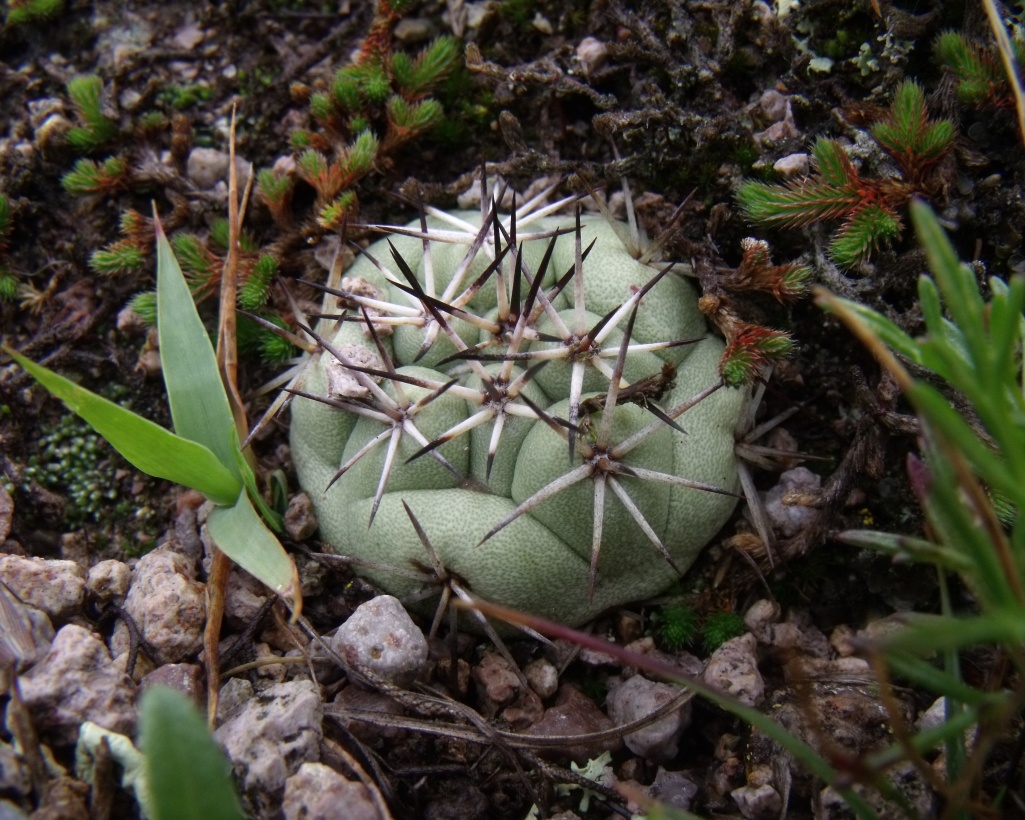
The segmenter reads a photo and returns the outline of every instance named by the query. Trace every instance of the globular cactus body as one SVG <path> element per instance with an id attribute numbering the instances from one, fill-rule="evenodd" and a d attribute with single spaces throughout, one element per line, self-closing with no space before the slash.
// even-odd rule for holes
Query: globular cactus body
<path id="1" fill-rule="evenodd" d="M 447 571 L 475 595 L 571 624 L 584 623 L 603 609 L 660 593 L 685 569 L 728 518 L 736 502 L 735 428 L 748 399 L 748 390 L 721 387 L 718 367 L 724 344 L 709 333 L 692 284 L 677 273 L 663 274 L 631 257 L 616 232 L 627 227 L 584 216 L 576 236 L 572 217 L 546 217 L 500 231 L 494 219 L 478 252 L 468 252 L 482 214 L 458 213 L 462 230 L 433 217 L 425 223 L 432 238 L 426 260 L 423 236 L 396 234 L 371 246 L 343 280 L 349 321 L 320 323 L 327 344 L 302 389 L 335 402 L 335 406 L 299 397 L 292 405 L 292 454 L 302 484 L 314 501 L 323 536 L 339 553 L 400 570 L 372 569 L 365 573 L 392 595 L 409 595 L 421 584 L 401 573 L 431 565 L 402 502 L 413 511 Z M 469 300 L 462 296 L 494 260 L 497 234 L 500 263 Z M 538 271 L 545 279 L 538 295 L 530 286 Z M 416 277 L 416 285 L 404 278 L 399 257 Z M 553 229 L 570 229 L 550 249 Z M 610 379 L 622 372 L 610 401 Z M 419 220 L 405 230 L 414 234 L 422 229 Z M 379 378 L 390 367 L 396 378 Z"/>

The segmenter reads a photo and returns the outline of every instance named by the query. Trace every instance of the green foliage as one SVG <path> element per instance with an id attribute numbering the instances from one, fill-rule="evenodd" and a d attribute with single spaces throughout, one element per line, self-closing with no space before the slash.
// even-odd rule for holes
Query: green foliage
<path id="1" fill-rule="evenodd" d="M 135 467 L 151 475 L 179 483 L 201 492 L 216 504 L 207 521 L 210 533 L 223 552 L 272 589 L 283 594 L 296 593 L 294 564 L 257 514 L 254 503 L 275 527 L 281 526 L 277 516 L 269 510 L 257 490 L 255 477 L 240 450 L 240 439 L 211 343 L 200 319 L 184 277 L 164 233 L 157 228 L 157 317 L 162 367 L 175 433 L 171 432 L 41 366 L 5 347 L 4 351 L 106 439 Z"/>
<path id="2" fill-rule="evenodd" d="M 44 431 L 39 439 L 37 452 L 30 456 L 22 476 L 22 490 L 30 492 L 34 483 L 60 494 L 69 502 L 65 514 L 69 523 L 80 523 L 86 520 L 98 522 L 107 518 L 113 512 L 112 503 L 120 497 L 120 489 L 114 476 L 118 466 L 125 466 L 86 422 L 67 413 L 52 427 Z"/>
<path id="3" fill-rule="evenodd" d="M 129 172 L 128 163 L 119 157 L 110 157 L 99 164 L 92 160 L 82 159 L 75 163 L 74 169 L 63 176 L 61 182 L 64 189 L 71 194 L 82 195 L 111 192 L 119 188 L 126 187 Z"/>
<path id="4" fill-rule="evenodd" d="M 148 326 L 155 326 L 156 322 L 156 291 L 144 291 L 136 294 L 129 302 L 128 305 L 139 317 L 144 324 Z"/>
<path id="5" fill-rule="evenodd" d="M 985 106 L 1008 107 L 1013 106 L 1013 95 L 999 56 L 996 50 L 982 45 L 955 31 L 947 31 L 938 38 L 935 45 L 935 53 L 942 64 L 955 77 L 957 98 L 964 104 L 979 108 Z M 1011 40 L 1019 68 L 1025 63 L 1025 41 L 1017 38 Z"/>
<path id="6" fill-rule="evenodd" d="M 698 632 L 698 613 L 694 608 L 677 602 L 664 605 L 658 613 L 658 624 L 656 630 L 656 636 L 661 645 L 668 651 L 677 651 L 692 643 Z"/>
<path id="7" fill-rule="evenodd" d="M 742 615 L 736 612 L 728 611 L 718 611 L 708 615 L 702 627 L 702 645 L 705 652 L 710 654 L 719 648 L 724 643 L 743 634 L 746 630 Z"/>
<path id="8" fill-rule="evenodd" d="M 842 225 L 830 242 L 829 254 L 840 267 L 851 268 L 866 260 L 879 247 L 898 239 L 903 231 L 899 212 L 915 194 L 929 194 L 934 188 L 932 176 L 934 167 L 950 149 L 954 134 L 953 126 L 948 120 L 930 121 L 923 92 L 915 82 L 907 81 L 900 85 L 884 118 L 873 126 L 872 134 L 882 148 L 896 160 L 902 171 L 902 178 L 877 180 L 862 177 L 842 146 L 836 141 L 820 138 L 812 151 L 816 174 L 811 177 L 774 184 L 752 181 L 743 182 L 737 193 L 738 203 L 750 220 L 761 225 L 782 228 L 801 227 L 822 221 L 842 220 Z"/>
<path id="9" fill-rule="evenodd" d="M 18 25 L 46 21 L 58 16 L 64 9 L 63 0 L 8 0 L 6 21 L 11 24 Z"/>
<path id="10" fill-rule="evenodd" d="M 408 99 L 414 99 L 437 90 L 456 68 L 459 57 L 459 44 L 454 38 L 446 36 L 436 39 L 422 51 L 414 60 L 404 53 L 397 53 L 393 56 L 391 68 L 395 84 L 402 95 Z"/>
<path id="11" fill-rule="evenodd" d="M 212 98 L 214 89 L 204 83 L 185 85 L 171 85 L 163 89 L 158 95 L 158 99 L 177 110 L 184 110 L 195 106 Z"/>
<path id="12" fill-rule="evenodd" d="M 932 212 L 921 202 L 911 204 L 911 218 L 933 274 L 919 279 L 919 297 L 927 333 L 914 339 L 882 315 L 854 303 L 823 294 L 821 303 L 845 321 L 893 374 L 922 421 L 921 440 L 926 463 L 909 464 L 911 482 L 929 521 L 929 539 L 881 532 L 851 531 L 841 534 L 842 541 L 936 567 L 941 582 L 942 614 L 910 619 L 908 627 L 875 647 L 895 675 L 946 698 L 947 719 L 929 735 L 932 742 L 947 744 L 946 780 L 953 784 L 963 772 L 984 770 L 984 760 L 969 762 L 964 740 L 966 727 L 979 727 L 973 754 L 986 756 L 996 736 L 1019 709 L 1025 687 L 1017 678 L 1004 679 L 1004 690 L 977 689 L 962 680 L 959 653 L 991 643 L 1015 666 L 1022 664 L 1025 639 L 1025 484 L 1025 398 L 1022 351 L 1025 343 L 1025 278 L 990 278 L 988 299 L 982 296 L 973 270 L 961 262 Z M 912 379 L 893 353 L 934 374 L 965 399 L 968 410 L 963 416 L 933 381 Z M 946 574 L 957 573 L 972 594 L 973 606 L 958 614 L 947 589 Z M 942 668 L 920 660 L 931 651 L 941 654 Z M 923 733 L 910 739 L 915 748 L 928 748 Z M 952 815 L 963 806 L 947 806 Z M 972 815 L 984 809 L 976 802 Z"/>
<path id="13" fill-rule="evenodd" d="M 79 117 L 83 124 L 70 130 L 67 134 L 67 141 L 76 149 L 86 152 L 94 152 L 118 136 L 118 124 L 103 113 L 103 83 L 97 75 L 81 75 L 69 80 L 67 87 L 68 93 Z"/>
<path id="14" fill-rule="evenodd" d="M 140 271 L 146 263 L 146 252 L 130 241 L 121 241 L 99 250 L 93 252 L 89 261 L 89 266 L 94 272 L 107 276 L 119 275 L 127 273 Z"/>
<path id="15" fill-rule="evenodd" d="M 11 209 L 8 197 L 0 192 L 0 242 L 5 241 L 8 234 L 11 229 L 12 225 Z"/>
<path id="16" fill-rule="evenodd" d="M 266 302 L 270 288 L 278 272 L 278 263 L 272 255 L 264 254 L 259 257 L 239 289 L 238 300 L 239 307 L 248 311 L 255 311 Z"/>
<path id="17" fill-rule="evenodd" d="M 423 132 L 440 122 L 443 115 L 442 107 L 436 100 L 430 99 L 412 104 L 408 103 L 402 98 L 396 95 L 389 99 L 387 107 L 387 114 L 390 121 L 398 129 L 408 132 L 410 137 Z"/>
<path id="18" fill-rule="evenodd" d="M 258 172 L 257 180 L 260 193 L 265 202 L 276 204 L 280 203 L 290 196 L 294 187 L 294 180 L 288 174 L 280 174 L 273 169 L 267 168 Z"/>
<path id="19" fill-rule="evenodd" d="M 153 686 L 142 695 L 140 714 L 140 733 L 149 802 L 153 820 L 176 820 L 180 818 L 203 818 L 207 820 L 241 820 L 244 814 L 232 784 L 231 766 L 212 736 L 196 706 L 184 694 L 163 686 Z"/>
<path id="20" fill-rule="evenodd" d="M 17 280 L 11 273 L 4 269 L 0 268 L 0 300 L 6 301 L 10 301 L 16 298 L 18 291 L 18 284 Z"/>

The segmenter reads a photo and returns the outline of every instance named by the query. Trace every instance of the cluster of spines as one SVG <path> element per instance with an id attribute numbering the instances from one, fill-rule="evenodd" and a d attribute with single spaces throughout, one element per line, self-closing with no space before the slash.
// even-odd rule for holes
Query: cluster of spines
<path id="1" fill-rule="evenodd" d="M 680 430 L 678 418 L 725 385 L 721 379 L 674 408 L 664 409 L 653 400 L 640 403 L 653 414 L 652 423 L 621 441 L 612 440 L 612 418 L 622 398 L 634 387 L 623 378 L 627 358 L 632 352 L 659 350 L 697 340 L 673 340 L 644 344 L 631 343 L 633 323 L 641 300 L 672 269 L 671 265 L 652 275 L 650 282 L 592 326 L 559 315 L 551 301 L 566 288 L 573 296 L 570 316 L 584 318 L 583 263 L 589 249 L 582 248 L 579 212 L 575 229 L 575 263 L 566 271 L 554 271 L 555 284 L 543 288 L 555 240 L 562 231 L 547 231 L 524 235 L 521 229 L 542 211 L 526 207 L 514 212 L 506 225 L 498 216 L 496 201 L 482 201 L 483 223 L 479 228 L 432 209 L 432 215 L 444 218 L 456 229 L 386 229 L 423 239 L 425 270 L 431 270 L 430 251 L 432 241 L 462 242 L 469 250 L 443 294 L 436 292 L 429 275 L 421 282 L 393 247 L 391 265 L 371 259 L 400 292 L 408 296 L 408 304 L 391 304 L 343 289 L 324 288 L 339 298 L 347 311 L 322 318 L 362 321 L 378 352 L 383 366 L 374 369 L 353 362 L 311 328 L 303 327 L 322 352 L 338 361 L 365 388 L 365 398 L 325 399 L 290 386 L 289 391 L 382 422 L 383 430 L 340 467 L 331 482 L 337 481 L 359 460 L 382 445 L 387 451 L 372 507 L 371 521 L 384 494 L 401 437 L 408 434 L 420 447 L 412 458 L 430 454 L 454 470 L 438 452 L 439 446 L 483 423 L 493 424 L 488 457 L 489 468 L 501 436 L 504 419 L 510 415 L 535 418 L 565 439 L 570 457 L 566 473 L 541 488 L 490 529 L 481 543 L 538 505 L 588 478 L 594 485 L 590 588 L 592 595 L 597 581 L 607 494 L 613 493 L 668 564 L 676 568 L 672 557 L 623 484 L 622 477 L 733 495 L 730 490 L 629 464 L 629 453 L 667 425 Z M 463 360 L 481 382 L 481 388 L 466 387 L 455 382 L 414 378 L 397 373 L 377 335 L 376 323 L 366 312 L 371 306 L 393 322 L 421 327 L 424 335 L 423 356 L 440 333 L 458 349 L 451 359 Z M 520 391 L 539 369 L 555 359 L 569 363 L 571 372 L 567 418 L 555 418 Z M 416 414 L 442 394 L 456 394 L 481 408 L 460 424 L 430 441 L 416 428 Z M 494 278 L 499 296 L 498 321 L 471 313 L 467 303 L 487 278 Z M 470 348 L 450 326 L 453 317 L 493 330 L 493 340 Z M 610 381 L 606 393 L 588 406 L 582 400 L 583 371 L 593 366 Z M 529 270 L 521 252 L 524 241 L 548 240 L 547 252 L 537 270 Z M 469 284 L 463 281 L 475 256 L 482 251 L 492 260 L 484 275 Z M 415 403 L 406 397 L 401 385 L 409 383 L 430 391 Z M 625 324 L 621 343 L 605 350 L 602 345 L 612 330 Z M 542 336 L 534 327 L 542 315 L 551 319 L 552 330 Z M 531 338 L 552 342 L 553 347 L 528 349 L 524 342 Z M 375 380 L 388 379 L 394 387 L 394 397 L 384 392 Z M 484 362 L 502 362 L 498 371 L 485 368 Z M 597 422 L 587 418 L 589 410 L 598 414 Z M 514 365 L 526 367 L 516 376 Z"/>

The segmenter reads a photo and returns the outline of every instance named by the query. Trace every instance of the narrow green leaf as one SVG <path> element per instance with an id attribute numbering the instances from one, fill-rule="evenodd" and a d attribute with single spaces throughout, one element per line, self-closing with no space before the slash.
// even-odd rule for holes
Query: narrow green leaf
<path id="1" fill-rule="evenodd" d="M 250 500 L 253 502 L 263 520 L 267 523 L 274 532 L 281 532 L 283 525 L 282 516 L 272 509 L 264 500 L 257 485 L 255 474 L 246 459 L 236 438 L 233 442 L 236 462 Z"/>
<path id="2" fill-rule="evenodd" d="M 972 562 L 962 554 L 951 548 L 919 538 L 891 533 L 865 530 L 849 530 L 838 533 L 834 538 L 842 543 L 861 548 L 871 549 L 883 553 L 923 563 L 933 563 L 953 571 L 968 573 L 973 567 Z"/>
<path id="3" fill-rule="evenodd" d="M 277 593 L 284 595 L 293 594 L 297 591 L 296 570 L 293 562 L 275 536 L 265 525 L 256 512 L 244 489 L 233 506 L 217 507 L 211 513 L 208 519 L 209 532 L 219 548 L 230 558 L 248 572 Z"/>
<path id="4" fill-rule="evenodd" d="M 177 820 L 181 818 L 203 818 L 207 820 L 241 820 L 244 814 L 232 785 L 230 765 L 210 733 L 199 711 L 186 696 L 168 687 L 154 686 L 143 693 L 141 705 L 141 743 L 154 820 Z"/>
<path id="5" fill-rule="evenodd" d="M 191 293 L 165 235 L 157 222 L 157 315 L 162 368 L 175 430 L 178 435 L 203 445 L 213 452 L 222 465 L 241 481 L 236 465 L 231 443 L 236 434 L 234 421 L 209 338 L 196 310 Z"/>
<path id="6" fill-rule="evenodd" d="M 241 478 L 225 467 L 213 452 L 201 444 L 176 435 L 154 423 L 103 398 L 4 346 L 4 350 L 33 376 L 53 395 L 60 399 L 75 413 L 81 417 L 135 467 L 145 473 L 195 489 L 217 504 L 233 504 L 242 487 Z"/>
<path id="7" fill-rule="evenodd" d="M 967 618 L 955 618 L 933 615 L 914 614 L 909 620 L 910 625 L 905 629 L 881 640 L 878 649 L 884 653 L 907 652 L 923 657 L 930 653 L 951 649 L 960 649 L 982 644 L 1019 645 L 1025 640 L 1025 623 L 1022 619 L 1020 611 L 1012 608 Z"/>
<path id="8" fill-rule="evenodd" d="M 912 362 L 919 365 L 923 364 L 921 351 L 918 343 L 888 319 L 877 312 L 857 302 L 839 298 L 834 300 L 847 310 L 847 317 L 856 321 L 879 338 L 888 346 L 896 352 Z"/>

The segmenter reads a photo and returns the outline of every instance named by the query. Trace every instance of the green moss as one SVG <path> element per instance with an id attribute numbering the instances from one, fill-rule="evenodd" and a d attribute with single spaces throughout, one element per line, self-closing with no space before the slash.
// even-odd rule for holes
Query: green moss
<path id="1" fill-rule="evenodd" d="M 705 651 L 710 654 L 726 642 L 743 634 L 746 630 L 742 616 L 738 612 L 720 611 L 709 615 L 702 628 L 702 645 Z"/>

